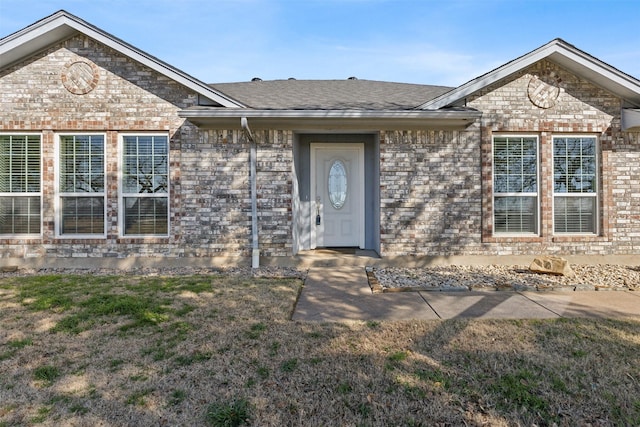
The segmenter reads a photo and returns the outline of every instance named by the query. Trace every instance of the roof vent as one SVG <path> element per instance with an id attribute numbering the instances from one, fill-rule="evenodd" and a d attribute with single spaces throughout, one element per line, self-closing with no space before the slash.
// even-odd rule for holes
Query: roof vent
<path id="1" fill-rule="evenodd" d="M 253 82 L 263 81 L 262 80 L 262 79 L 258 77 L 255 77 L 250 80 Z"/>
<path id="2" fill-rule="evenodd" d="M 348 77 L 348 80 L 358 80 L 358 78 L 354 76 L 350 76 L 352 77 Z"/>

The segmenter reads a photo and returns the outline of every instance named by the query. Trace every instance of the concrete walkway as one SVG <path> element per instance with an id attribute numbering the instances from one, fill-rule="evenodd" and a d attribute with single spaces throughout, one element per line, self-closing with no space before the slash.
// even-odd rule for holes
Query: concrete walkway
<path id="1" fill-rule="evenodd" d="M 428 291 L 373 294 L 368 284 L 365 268 L 361 266 L 342 265 L 322 267 L 316 266 L 310 269 L 292 318 L 299 321 L 401 320 L 420 319 L 482 318 L 491 319 L 537 319 L 567 317 L 640 317 L 640 292 L 622 291 L 533 292 L 493 291 L 476 291 L 440 292 Z"/>

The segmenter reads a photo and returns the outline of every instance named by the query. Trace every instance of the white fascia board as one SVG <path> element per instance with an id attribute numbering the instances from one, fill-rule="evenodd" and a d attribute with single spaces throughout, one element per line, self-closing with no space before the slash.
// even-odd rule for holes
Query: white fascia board
<path id="1" fill-rule="evenodd" d="M 626 100 L 635 105 L 640 106 L 640 80 L 637 79 L 589 55 L 574 49 L 550 54 L 549 59 L 597 85 Z"/>
<path id="2" fill-rule="evenodd" d="M 58 13 L 42 20 L 13 34 L 0 39 L 0 55 L 1 63 L 3 68 L 58 41 L 69 37 L 76 33 L 75 29 L 65 23 L 65 15 Z"/>
<path id="3" fill-rule="evenodd" d="M 547 50 L 539 50 L 519 58 L 464 84 L 453 90 L 433 99 L 417 107 L 418 109 L 433 110 L 456 104 L 457 102 L 478 91 L 502 79 L 507 77 L 520 70 L 529 66 L 534 63 L 543 59 L 550 54 Z"/>
<path id="4" fill-rule="evenodd" d="M 640 105 L 640 80 L 622 72 L 590 55 L 562 41 L 557 39 L 528 54 L 514 60 L 498 68 L 430 101 L 419 106 L 418 109 L 437 109 L 451 105 L 455 105 L 468 96 L 533 64 L 544 59 L 548 59 L 608 90 L 620 97 L 636 105 Z"/>
<path id="5" fill-rule="evenodd" d="M 5 38 L 0 41 L 0 64 L 9 65 L 42 49 L 58 41 L 69 37 L 78 32 L 87 36 L 144 65 L 224 107 L 236 108 L 245 107 L 242 104 L 214 90 L 204 83 L 193 77 L 146 53 L 76 17 L 65 12 L 61 11 Z"/>
<path id="6" fill-rule="evenodd" d="M 240 128 L 242 118 L 246 118 L 253 129 L 344 129 L 355 130 L 378 129 L 404 129 L 408 130 L 419 129 L 464 129 L 481 117 L 481 113 L 475 110 L 457 111 L 449 111 L 413 110 L 407 111 L 381 110 L 375 111 L 369 110 L 264 110 L 240 109 L 195 109 L 179 111 L 178 115 L 201 127 L 226 129 L 235 128 Z"/>
<path id="7" fill-rule="evenodd" d="M 480 117 L 481 113 L 475 110 L 458 110 L 454 111 L 440 110 L 349 110 L 263 110 L 238 108 L 230 110 L 226 109 L 189 109 L 179 111 L 179 116 L 183 118 L 202 118 L 233 117 L 238 118 L 242 117 L 253 118 L 289 118 L 293 119 L 300 118 L 365 118 L 396 119 L 401 118 L 408 119 L 427 119 L 432 118 L 445 119 L 476 118 Z"/>

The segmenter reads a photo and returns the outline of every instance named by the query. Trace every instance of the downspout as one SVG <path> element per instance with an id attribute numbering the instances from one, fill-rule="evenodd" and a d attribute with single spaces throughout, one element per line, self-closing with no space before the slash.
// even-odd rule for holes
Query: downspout
<path id="1" fill-rule="evenodd" d="M 250 176 L 251 198 L 252 233 L 252 268 L 259 268 L 260 262 L 260 257 L 258 235 L 257 197 L 257 179 L 256 172 L 257 154 L 256 143 L 249 127 L 247 117 L 241 117 L 241 126 L 244 133 L 251 145 L 250 148 Z"/>

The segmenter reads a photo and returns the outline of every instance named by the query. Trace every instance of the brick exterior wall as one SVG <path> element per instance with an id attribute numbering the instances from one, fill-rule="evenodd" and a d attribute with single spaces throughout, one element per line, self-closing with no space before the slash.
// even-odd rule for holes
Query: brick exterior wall
<path id="1" fill-rule="evenodd" d="M 186 91 L 179 85 L 156 74 L 87 37 L 78 36 L 60 43 L 33 57 L 4 71 L 0 76 L 0 132 L 16 133 L 25 132 L 39 132 L 42 136 L 42 203 L 43 209 L 42 238 L 24 241 L 2 239 L 3 256 L 37 257 L 46 255 L 56 257 L 122 257 L 130 254 L 141 255 L 159 254 L 175 256 L 176 238 L 124 239 L 118 237 L 118 199 L 117 156 L 118 134 L 122 132 L 161 132 L 170 135 L 171 184 L 171 222 L 182 215 L 180 194 L 175 191 L 180 188 L 180 164 L 183 120 L 176 116 L 177 108 L 195 105 L 198 95 Z M 54 146 L 56 132 L 98 132 L 106 134 L 106 149 L 107 239 L 57 239 L 54 230 L 55 179 L 54 168 Z M 63 84 L 64 72 L 73 62 L 87 60 L 97 69 L 97 84 L 93 90 L 85 94 L 73 94 Z"/>
<path id="2" fill-rule="evenodd" d="M 616 199 L 637 191 L 630 187 L 622 194 L 618 192 L 622 189 L 618 186 L 619 176 L 626 175 L 623 165 L 628 157 L 637 155 L 640 146 L 633 143 L 621 144 L 629 135 L 624 135 L 620 129 L 621 100 L 548 61 L 542 61 L 527 69 L 523 70 L 508 81 L 485 89 L 468 100 L 468 106 L 483 111 L 481 127 L 482 149 L 483 210 L 486 214 L 482 220 L 483 242 L 489 253 L 508 254 L 530 254 L 542 252 L 564 254 L 631 254 L 640 252 L 639 241 L 624 243 L 624 237 L 615 227 L 616 220 L 627 215 L 618 209 Z M 504 238 L 492 235 L 492 137 L 497 134 L 529 134 L 538 136 L 540 141 L 539 162 L 541 216 L 539 237 Z M 599 155 L 600 171 L 599 189 L 600 231 L 599 236 L 554 236 L 552 215 L 553 191 L 552 136 L 573 134 L 597 136 L 600 149 Z M 532 77 L 550 74 L 561 89 L 554 105 L 549 108 L 540 108 L 533 104 L 527 95 L 527 89 Z"/>
<path id="3" fill-rule="evenodd" d="M 249 145 L 238 130 L 201 130 L 177 116 L 178 110 L 197 105 L 197 94 L 153 71 L 84 36 L 77 36 L 52 47 L 25 61 L 15 65 L 0 74 L 0 133 L 36 132 L 42 134 L 42 198 L 43 212 L 42 239 L 1 239 L 0 258 L 60 257 L 117 257 L 141 256 L 190 257 L 250 256 L 251 240 L 251 211 L 249 177 Z M 55 180 L 54 163 L 55 136 L 57 132 L 76 133 L 97 132 L 106 134 L 107 238 L 77 239 L 57 238 L 54 229 Z M 118 137 L 121 132 L 166 132 L 170 138 L 170 236 L 166 238 L 121 238 L 118 222 Z M 264 256 L 291 255 L 291 188 L 292 132 L 272 131 L 255 134 L 258 145 L 258 172 L 261 250 Z M 64 70 L 79 59 L 94 64 L 97 76 L 95 88 L 84 94 L 73 94 L 63 86 Z"/>
<path id="4" fill-rule="evenodd" d="M 251 245 L 251 217 L 249 145 L 239 131 L 215 130 L 202 130 L 198 143 L 183 148 L 182 154 L 183 176 L 181 192 L 185 211 L 189 213 L 181 220 L 185 255 L 190 256 L 207 256 L 226 255 L 249 256 Z M 281 256 L 292 255 L 292 215 L 291 211 L 292 177 L 292 133 L 288 131 L 258 131 L 253 134 L 257 145 L 257 190 L 258 230 L 261 256 Z"/>
<path id="5" fill-rule="evenodd" d="M 380 137 L 381 171 L 381 254 L 385 256 L 406 255 L 450 256 L 463 254 L 477 255 L 588 254 L 640 254 L 640 133 L 621 133 L 620 125 L 621 100 L 548 61 L 542 61 L 504 81 L 488 87 L 468 99 L 467 106 L 484 112 L 481 121 L 464 132 L 382 132 Z M 492 176 L 492 137 L 496 135 L 518 134 L 535 135 L 539 138 L 541 227 L 539 237 L 502 237 L 493 235 Z M 600 231 L 598 236 L 554 236 L 552 215 L 553 193 L 552 136 L 569 134 L 592 135 L 598 138 L 600 174 L 599 189 Z M 528 86 L 533 76 L 551 76 L 561 89 L 551 108 L 542 108 L 533 104 L 528 95 Z"/>
<path id="6" fill-rule="evenodd" d="M 257 144 L 257 194 L 258 224 L 261 255 L 266 256 L 282 256 L 291 255 L 293 249 L 292 226 L 292 195 L 293 135 L 292 131 L 260 131 L 253 134 Z"/>
<path id="7" fill-rule="evenodd" d="M 612 144 L 611 151 L 607 153 L 607 165 L 610 169 L 608 180 L 607 203 L 609 208 L 605 219 L 609 228 L 609 237 L 613 244 L 613 250 L 617 253 L 640 254 L 640 132 L 623 134 L 622 139 L 618 139 Z"/>
<path id="8" fill-rule="evenodd" d="M 202 130 L 177 116 L 179 110 L 197 105 L 197 94 L 90 39 L 79 35 L 54 46 L 0 73 L 0 133 L 36 132 L 42 134 L 42 190 L 43 222 L 42 238 L 27 240 L 1 239 L 1 258 L 58 257 L 207 257 L 251 255 L 250 145 L 239 130 Z M 468 106 L 483 111 L 483 118 L 464 131 L 379 131 L 380 169 L 380 251 L 382 256 L 409 255 L 523 255 L 539 253 L 574 254 L 640 254 L 640 133 L 620 132 L 620 100 L 549 62 L 543 61 L 467 99 Z M 107 237 L 100 239 L 64 239 L 55 237 L 54 145 L 56 132 L 98 132 L 106 134 L 107 166 Z M 118 226 L 118 138 L 121 132 L 166 132 L 170 139 L 170 236 L 166 238 L 122 238 Z M 492 235 L 492 137 L 496 134 L 531 134 L 540 137 L 541 224 L 540 237 L 503 238 Z M 587 237 L 552 235 L 552 135 L 573 133 L 597 136 L 600 148 L 600 235 Z M 253 132 L 258 148 L 257 176 L 260 249 L 262 256 L 288 256 L 292 254 L 293 131 L 267 130 Z M 63 85 L 64 70 L 81 58 L 95 65 L 95 88 L 84 94 L 73 94 Z M 558 80 L 562 89 L 551 108 L 533 106 L 526 93 L 532 76 L 546 74 Z"/>
<path id="9" fill-rule="evenodd" d="M 476 254 L 480 252 L 481 209 L 480 144 L 478 133 L 471 131 L 413 131 L 409 132 L 387 131 L 380 134 L 381 255 L 437 255 Z"/>

